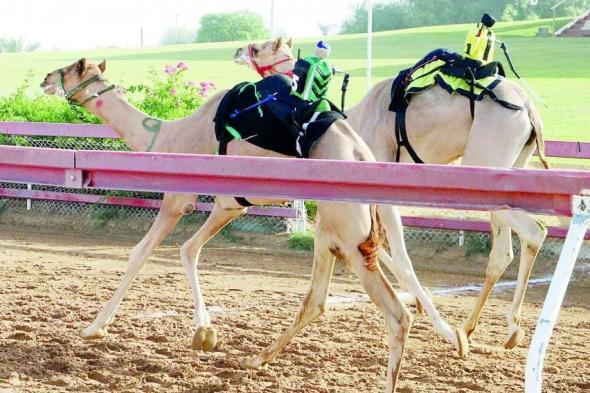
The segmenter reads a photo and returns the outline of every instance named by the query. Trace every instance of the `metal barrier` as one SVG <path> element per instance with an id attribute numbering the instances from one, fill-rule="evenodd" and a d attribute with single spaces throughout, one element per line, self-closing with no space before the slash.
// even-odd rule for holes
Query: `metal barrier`
<path id="1" fill-rule="evenodd" d="M 49 200 L 67 203 L 71 202 L 108 205 L 125 207 L 158 209 L 162 203 L 158 200 L 151 198 L 125 197 L 82 194 L 58 190 L 44 190 L 24 189 L 0 188 L 0 197 L 20 199 L 34 200 Z M 106 125 L 88 124 L 27 123 L 23 122 L 0 122 L 0 134 L 7 135 L 16 135 L 24 137 L 49 137 L 117 139 L 118 135 Z M 416 228 L 456 230 L 475 232 L 489 232 L 489 222 L 454 218 L 433 218 L 427 217 L 405 216 L 403 220 L 404 225 Z M 551 157 L 583 159 L 590 159 L 590 143 L 553 141 L 546 141 L 546 154 Z M 299 203 L 300 208 L 275 207 L 271 208 L 256 208 L 250 209 L 249 214 L 255 216 L 292 219 L 299 218 L 296 228 L 304 228 L 302 216 L 303 206 Z M 564 239 L 567 233 L 566 228 L 550 227 L 548 237 Z M 210 200 L 196 203 L 197 212 L 209 212 L 213 206 Z M 96 149 L 97 142 L 89 144 L 90 150 Z M 106 150 L 111 150 L 106 145 Z"/>

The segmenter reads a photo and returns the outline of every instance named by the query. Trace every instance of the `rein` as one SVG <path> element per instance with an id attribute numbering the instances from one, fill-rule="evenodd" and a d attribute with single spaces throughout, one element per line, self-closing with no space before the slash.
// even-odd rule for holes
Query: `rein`
<path id="1" fill-rule="evenodd" d="M 293 74 L 294 76 L 293 69 L 285 72 L 280 72 L 274 67 L 280 64 L 293 60 L 292 56 L 288 56 L 284 59 L 269 65 L 263 66 L 258 65 L 255 59 L 254 53 L 253 44 L 248 45 L 248 55 L 257 73 L 264 79 L 266 72 L 271 72 L 271 74 L 283 74 L 293 78 Z"/>
<path id="2" fill-rule="evenodd" d="M 81 102 L 78 102 L 72 98 L 81 91 L 95 83 L 100 82 L 106 81 L 106 79 L 102 78 L 102 75 L 96 75 L 87 80 L 70 90 L 66 91 L 64 86 L 65 78 L 64 70 L 60 70 L 61 81 L 60 82 L 61 86 L 60 87 L 65 93 L 65 98 L 68 103 L 72 106 L 77 106 L 82 107 L 86 104 L 90 102 L 109 91 L 115 89 L 115 85 L 113 84 L 97 92 L 92 94 Z"/>

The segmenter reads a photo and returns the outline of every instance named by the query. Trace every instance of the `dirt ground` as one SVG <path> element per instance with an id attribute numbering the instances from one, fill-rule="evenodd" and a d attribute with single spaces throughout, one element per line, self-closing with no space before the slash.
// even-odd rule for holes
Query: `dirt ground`
<path id="1" fill-rule="evenodd" d="M 200 278 L 206 301 L 219 334 L 219 345 L 213 353 L 200 353 L 189 349 L 192 338 L 192 302 L 187 281 L 180 266 L 177 245 L 163 246 L 150 261 L 128 293 L 107 338 L 87 342 L 78 336 L 79 330 L 91 322 L 99 308 L 110 298 L 125 269 L 127 256 L 135 240 L 64 232 L 44 234 L 0 225 L 0 392 L 382 392 L 384 387 L 387 356 L 384 323 L 376 308 L 370 303 L 355 303 L 330 306 L 326 314 L 299 334 L 265 371 L 250 371 L 241 366 L 243 360 L 266 346 L 292 321 L 309 281 L 311 255 L 273 247 L 215 242 L 203 251 L 200 267 Z M 523 347 L 507 352 L 502 346 L 506 330 L 504 315 L 508 308 L 510 292 L 497 294 L 485 310 L 468 359 L 457 358 L 450 345 L 436 335 L 424 316 L 416 316 L 398 382 L 398 392 L 522 392 L 527 348 Z M 585 305 L 590 289 L 583 286 L 574 288 L 563 310 L 546 358 L 545 392 L 590 392 L 590 316 Z M 427 271 L 426 262 L 414 257 L 421 280 L 428 286 L 461 285 L 482 281 L 482 276 L 450 274 L 454 269 L 446 263 L 447 271 Z M 435 297 L 435 303 L 452 324 L 460 324 L 476 300 L 472 295 Z M 354 278 L 338 264 L 330 295 L 352 295 L 364 292 Z M 523 319 L 527 346 L 540 311 L 540 304 L 525 303 Z M 526 301 L 542 301 L 547 287 L 534 287 Z M 422 259 L 442 257 L 431 250 L 422 254 Z"/>

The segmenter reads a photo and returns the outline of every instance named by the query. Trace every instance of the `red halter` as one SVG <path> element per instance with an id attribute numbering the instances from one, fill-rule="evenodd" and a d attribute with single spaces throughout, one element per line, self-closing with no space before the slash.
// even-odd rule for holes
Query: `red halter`
<path id="1" fill-rule="evenodd" d="M 284 59 L 269 65 L 263 66 L 259 66 L 255 60 L 254 52 L 253 48 L 253 44 L 248 45 L 248 54 L 252 63 L 252 64 L 257 72 L 262 78 L 266 77 L 265 73 L 270 71 L 271 75 L 278 74 L 283 74 L 293 78 L 293 74 L 294 76 L 293 70 L 289 70 L 285 72 L 280 72 L 276 70 L 275 66 L 293 60 L 292 56 L 288 56 Z"/>

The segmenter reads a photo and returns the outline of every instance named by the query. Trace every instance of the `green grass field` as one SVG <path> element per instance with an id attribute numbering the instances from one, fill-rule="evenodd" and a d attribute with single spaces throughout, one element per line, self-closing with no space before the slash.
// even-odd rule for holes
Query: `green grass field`
<path id="1" fill-rule="evenodd" d="M 580 38 L 538 38 L 534 36 L 539 26 L 551 26 L 551 20 L 498 23 L 495 28 L 498 38 L 507 42 L 518 70 L 550 106 L 548 110 L 539 104 L 546 127 L 546 134 L 549 139 L 572 140 L 590 140 L 590 39 Z M 236 48 L 244 43 L 227 43 L 201 44 L 134 49 L 106 49 L 82 51 L 0 54 L 0 95 L 9 94 L 21 84 L 29 70 L 33 72 L 31 83 L 35 86 L 42 81 L 46 73 L 71 63 L 82 56 L 97 61 L 106 58 L 108 63 L 107 78 L 124 86 L 145 81 L 149 66 L 160 70 L 167 64 L 175 64 L 179 61 L 186 61 L 189 67 L 189 76 L 196 81 L 215 81 L 220 88 L 227 88 L 240 81 L 257 79 L 255 73 L 245 67 L 235 65 L 231 60 Z M 374 82 L 396 75 L 398 71 L 411 65 L 432 49 L 440 47 L 462 50 L 464 39 L 471 24 L 418 28 L 374 34 Z M 358 101 L 366 91 L 366 35 L 344 35 L 330 38 L 333 49 L 331 59 L 334 65 L 351 73 L 352 77 L 348 99 L 348 107 Z M 295 42 L 296 48 L 301 48 L 303 55 L 310 54 L 317 39 L 312 38 Z M 331 97 L 339 102 L 339 79 L 332 86 Z M 503 60 L 503 54 L 497 49 L 495 58 Z M 562 18 L 558 24 L 563 25 L 568 21 Z M 38 92 L 31 87 L 31 94 Z"/>

